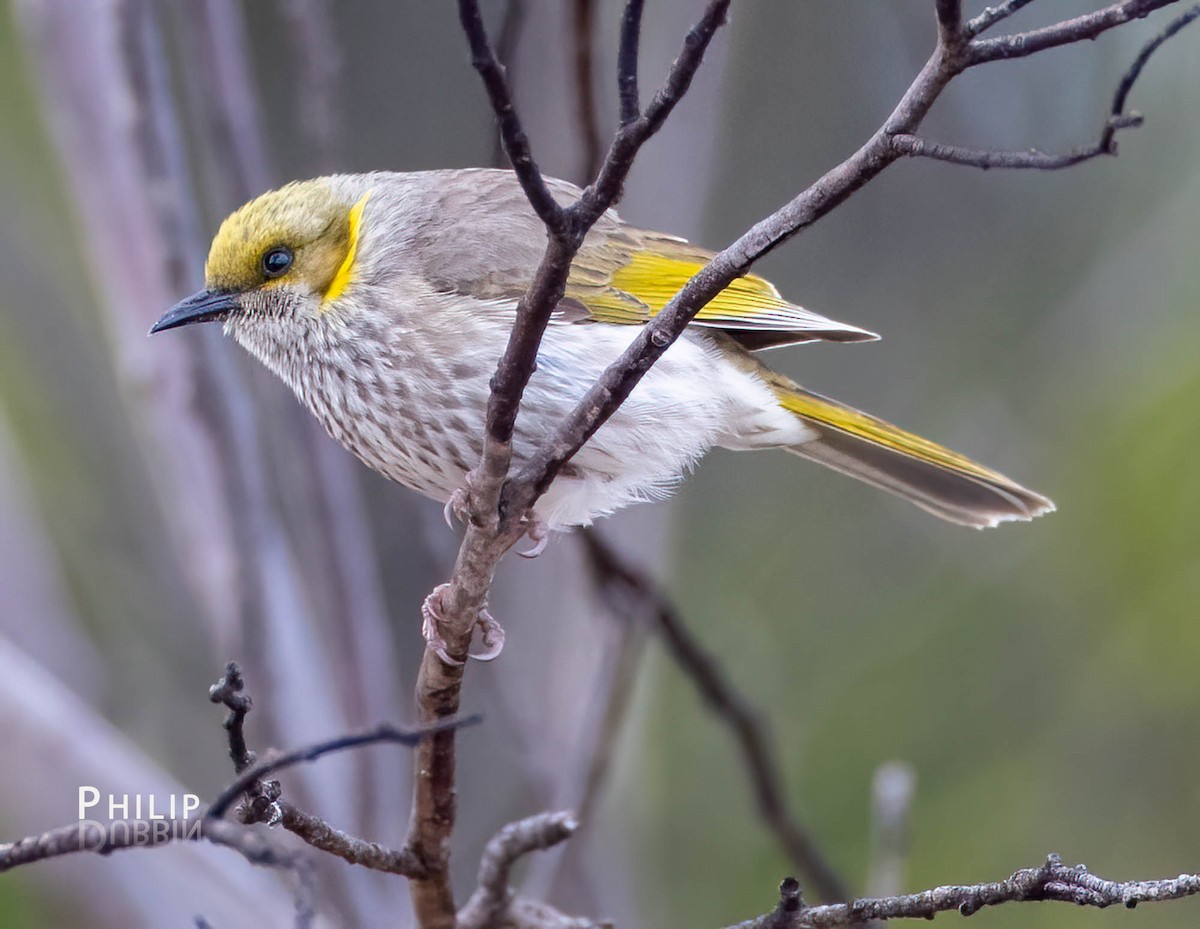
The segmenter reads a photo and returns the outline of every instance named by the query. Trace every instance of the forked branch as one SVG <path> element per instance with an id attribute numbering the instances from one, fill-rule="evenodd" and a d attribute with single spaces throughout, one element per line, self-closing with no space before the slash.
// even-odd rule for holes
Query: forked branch
<path id="1" fill-rule="evenodd" d="M 919 893 L 880 898 L 859 899 L 847 904 L 806 906 L 799 897 L 796 882 L 785 881 L 781 888 L 781 905 L 773 912 L 728 929 L 837 929 L 862 925 L 869 920 L 918 919 L 930 920 L 939 913 L 957 910 L 962 916 L 969 916 L 986 907 L 1025 901 L 1055 901 L 1100 908 L 1120 905 L 1132 909 L 1141 903 L 1173 900 L 1200 894 L 1200 874 L 1183 874 L 1173 879 L 1120 882 L 1098 878 L 1083 865 L 1065 866 L 1057 855 L 1050 855 L 1041 867 L 1017 871 L 1006 880 L 972 885 L 945 885 Z"/>

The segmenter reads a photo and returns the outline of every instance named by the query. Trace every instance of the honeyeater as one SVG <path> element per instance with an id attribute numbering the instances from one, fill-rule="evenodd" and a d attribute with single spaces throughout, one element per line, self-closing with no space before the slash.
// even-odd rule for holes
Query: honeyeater
<path id="1" fill-rule="evenodd" d="M 225 331 L 285 381 L 332 435 L 371 468 L 434 499 L 449 501 L 479 459 L 490 380 L 512 328 L 517 303 L 529 285 L 546 246 L 546 233 L 511 171 L 472 169 L 331 176 L 292 183 L 254 199 L 224 220 L 213 241 L 205 269 L 205 289 L 175 305 L 150 331 L 221 320 Z M 942 519 L 977 528 L 1034 517 L 1053 509 L 1051 501 L 953 451 L 797 385 L 759 361 L 760 350 L 810 341 L 855 342 L 878 338 L 873 333 L 796 306 L 761 276 L 746 275 L 732 283 L 706 306 L 613 415 L 572 459 L 536 506 L 537 523 L 551 530 L 579 526 L 629 504 L 662 496 L 713 445 L 738 450 L 781 448 L 902 496 Z M 514 462 L 519 466 L 664 304 L 712 255 L 676 236 L 630 226 L 609 210 L 586 235 L 539 349 L 536 368 L 523 398 L 513 441 Z M 580 189 L 564 181 L 549 181 L 551 191 L 564 205 L 578 199 Z"/>

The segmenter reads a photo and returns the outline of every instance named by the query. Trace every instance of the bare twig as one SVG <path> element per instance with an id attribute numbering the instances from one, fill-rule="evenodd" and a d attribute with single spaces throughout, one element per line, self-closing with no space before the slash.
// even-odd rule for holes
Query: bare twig
<path id="1" fill-rule="evenodd" d="M 1140 903 L 1173 900 L 1200 894 L 1200 874 L 1182 874 L 1172 879 L 1121 882 L 1102 879 L 1093 875 L 1082 865 L 1068 867 L 1055 855 L 1050 855 L 1042 867 L 1017 871 L 1009 879 L 992 883 L 941 886 L 921 893 L 855 900 L 851 903 L 808 907 L 801 905 L 785 915 L 777 911 L 730 928 L 735 929 L 827 929 L 860 925 L 867 920 L 908 918 L 931 919 L 938 913 L 956 910 L 966 917 L 985 907 L 1024 901 L 1055 901 L 1102 908 L 1118 905 L 1131 909 Z"/>
<path id="2" fill-rule="evenodd" d="M 392 849 L 343 832 L 329 825 L 325 820 L 307 813 L 284 800 L 278 800 L 281 812 L 280 825 L 312 847 L 336 856 L 349 863 L 377 871 L 401 875 L 411 879 L 425 877 L 423 865 L 408 848 Z"/>
<path id="3" fill-rule="evenodd" d="M 244 691 L 244 679 L 238 662 L 231 661 L 227 664 L 225 674 L 209 690 L 209 701 L 225 705 L 230 711 L 223 725 L 228 735 L 229 753 L 235 769 L 235 773 L 239 774 L 255 762 L 254 754 L 248 749 L 244 734 L 244 721 L 252 706 L 252 700 Z"/>
<path id="4" fill-rule="evenodd" d="M 603 156 L 595 102 L 594 71 L 594 28 L 595 6 L 594 0 L 572 0 L 572 37 L 573 41 L 575 93 L 577 102 L 576 110 L 584 156 L 583 176 L 588 179 L 592 178 L 598 170 Z"/>
<path id="5" fill-rule="evenodd" d="M 246 792 L 249 803 L 239 811 L 239 817 L 244 824 L 259 822 L 277 822 L 311 846 L 341 858 L 349 863 L 363 866 L 373 870 L 419 878 L 425 874 L 421 863 L 409 849 L 394 850 L 337 830 L 322 819 L 304 811 L 282 798 L 278 782 L 256 779 Z M 224 724 L 228 733 L 230 752 L 237 773 L 241 774 L 254 763 L 255 755 L 247 747 L 243 731 L 245 718 L 252 707 L 251 697 L 244 691 L 244 679 L 237 663 L 230 661 L 227 666 L 225 674 L 210 690 L 210 700 L 224 704 L 231 711 Z"/>
<path id="6" fill-rule="evenodd" d="M 495 45 L 497 58 L 503 64 L 510 87 L 515 85 L 514 69 L 517 62 L 515 52 L 525 14 L 525 0 L 507 0 Z M 494 137 L 493 148 L 490 164 L 494 167 L 507 166 L 508 162 L 502 137 L 497 131 Z"/>
<path id="7" fill-rule="evenodd" d="M 504 149 L 536 213 L 551 231 L 560 231 L 563 222 L 562 209 L 552 195 L 533 159 L 528 140 L 515 108 L 503 66 L 499 60 L 489 40 L 478 3 L 467 0 L 459 0 L 460 23 L 470 45 L 472 64 L 482 79 L 497 120 Z"/>
<path id="8" fill-rule="evenodd" d="M 365 731 L 346 735 L 316 743 L 273 756 L 244 770 L 236 779 L 217 796 L 206 813 L 205 819 L 220 819 L 228 809 L 251 785 L 273 773 L 302 763 L 314 761 L 325 755 L 373 744 L 391 743 L 409 746 L 416 746 L 438 734 L 476 724 L 482 719 L 478 715 L 457 719 L 448 719 L 426 726 L 403 729 L 384 723 Z"/>
<path id="9" fill-rule="evenodd" d="M 760 716 L 727 677 L 715 658 L 695 639 L 672 602 L 655 583 L 630 566 L 594 530 L 582 534 L 588 557 L 602 590 L 609 587 L 608 603 L 617 604 L 623 599 L 636 605 L 629 611 L 636 616 L 650 616 L 670 654 L 715 714 L 729 727 L 738 745 L 754 789 L 760 819 L 774 834 L 795 867 L 803 873 L 822 900 L 847 901 L 851 895 L 845 883 L 825 859 L 817 845 L 789 808 L 773 745 Z M 613 589 L 619 589 L 624 597 L 618 597 Z"/>
<path id="10" fill-rule="evenodd" d="M 277 847 L 263 835 L 226 821 L 196 819 L 143 819 L 119 820 L 108 823 L 86 820 L 49 830 L 39 835 L 26 837 L 14 843 L 0 844 L 0 873 L 34 862 L 76 853 L 85 852 L 107 855 L 115 851 L 143 847 L 155 847 L 173 842 L 206 840 L 236 850 L 252 863 L 272 867 L 293 868 L 297 860 L 296 854 Z"/>
<path id="11" fill-rule="evenodd" d="M 1124 0 L 1099 10 L 1041 28 L 1017 34 L 990 39 L 971 41 L 966 62 L 968 67 L 992 61 L 1024 57 L 1057 47 L 1095 38 L 1107 31 L 1135 19 L 1144 17 L 1155 10 L 1174 4 L 1179 0 Z"/>
<path id="12" fill-rule="evenodd" d="M 1093 144 L 1057 154 L 1044 153 L 1035 149 L 1020 151 L 986 150 L 936 143 L 915 135 L 903 133 L 892 136 L 892 144 L 901 154 L 912 157 L 923 157 L 960 165 L 981 168 L 1052 170 L 1070 167 L 1101 156 L 1117 155 L 1116 133 L 1123 129 L 1140 127 L 1144 122 L 1140 114 L 1125 112 L 1128 96 L 1149 60 L 1164 43 L 1200 16 L 1200 3 L 1175 19 L 1144 46 L 1119 83 L 1115 92 L 1108 117 L 1097 141 Z"/>
<path id="13" fill-rule="evenodd" d="M 1110 113 L 1114 118 L 1124 113 L 1128 95 L 1151 57 L 1164 43 L 1200 16 L 1200 3 L 1186 11 L 1170 23 L 1156 36 L 1144 45 L 1139 54 L 1122 79 L 1115 94 Z"/>
<path id="14" fill-rule="evenodd" d="M 633 122 L 640 114 L 639 73 L 640 30 L 645 0 L 631 0 L 627 3 L 622 20 L 617 70 L 618 78 L 619 110 L 619 125 L 624 126 Z"/>
<path id="15" fill-rule="evenodd" d="M 316 893 L 312 862 L 305 855 L 279 847 L 260 834 L 226 821 L 201 819 L 135 819 L 110 822 L 82 821 L 58 828 L 8 844 L 0 844 L 0 873 L 30 863 L 82 852 L 104 855 L 124 849 L 153 848 L 179 841 L 206 841 L 235 850 L 252 864 L 288 871 L 295 875 L 295 929 L 307 929 L 314 923 L 316 911 Z"/>
<path id="16" fill-rule="evenodd" d="M 999 22 L 1009 17 L 1034 0 L 1007 0 L 994 7 L 989 7 L 967 23 L 966 34 L 970 38 L 980 34 Z"/>
<path id="17" fill-rule="evenodd" d="M 1055 170 L 1071 167 L 1101 156 L 1116 154 L 1115 132 L 1121 129 L 1139 127 L 1143 121 L 1139 115 L 1113 117 L 1107 121 L 1099 141 L 1091 145 L 1055 154 L 1032 149 L 1014 151 L 977 149 L 933 142 L 916 135 L 902 134 L 893 137 L 892 144 L 900 154 L 910 157 L 920 157 L 979 169 L 1014 169 Z"/>
<path id="18" fill-rule="evenodd" d="M 572 814 L 564 812 L 552 813 L 546 812 L 506 825 L 487 843 L 481 861 L 477 888 L 457 916 L 459 929 L 481 929 L 502 924 L 513 895 L 509 885 L 510 872 L 517 860 L 533 851 L 548 849 L 567 839 L 577 829 L 577 823 Z"/>

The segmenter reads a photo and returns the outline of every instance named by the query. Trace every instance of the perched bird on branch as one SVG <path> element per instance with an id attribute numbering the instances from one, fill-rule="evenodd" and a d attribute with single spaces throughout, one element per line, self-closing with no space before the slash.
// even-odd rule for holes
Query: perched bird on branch
<path id="1" fill-rule="evenodd" d="M 285 381 L 337 440 L 381 474 L 449 505 L 480 458 L 490 380 L 545 248 L 546 234 L 512 172 L 477 169 L 334 176 L 294 183 L 256 198 L 225 219 L 213 242 L 206 266 L 206 288 L 168 311 L 150 331 L 220 320 L 228 333 Z M 706 450 L 782 448 L 904 497 L 938 517 L 979 529 L 1052 511 L 1051 501 L 955 452 L 804 388 L 764 366 L 755 351 L 809 341 L 857 342 L 878 336 L 788 303 L 768 281 L 750 274 L 733 282 L 707 305 L 610 418 L 565 466 L 536 506 L 534 540 L 543 545 L 547 530 L 580 526 L 629 504 L 665 496 Z M 586 235 L 538 352 L 537 368 L 523 396 L 513 441 L 514 465 L 521 466 L 644 325 L 712 255 L 677 237 L 630 226 L 609 210 Z M 566 205 L 581 193 L 567 182 L 551 181 L 553 195 Z"/>

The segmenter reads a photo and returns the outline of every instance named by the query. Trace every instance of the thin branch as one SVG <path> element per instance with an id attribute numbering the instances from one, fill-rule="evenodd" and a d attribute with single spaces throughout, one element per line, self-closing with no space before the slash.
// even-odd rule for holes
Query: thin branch
<path id="1" fill-rule="evenodd" d="M 573 815 L 565 812 L 546 812 L 506 825 L 487 843 L 481 860 L 477 888 L 457 916 L 459 929 L 481 929 L 502 924 L 513 896 L 509 885 L 511 869 L 520 858 L 534 851 L 548 849 L 566 840 L 579 827 Z"/>
<path id="2" fill-rule="evenodd" d="M 997 23 L 1011 16 L 1034 0 L 1007 0 L 994 7 L 988 7 L 980 14 L 969 21 L 966 26 L 966 36 L 971 39 L 982 33 Z"/>
<path id="3" fill-rule="evenodd" d="M 472 65 L 481 76 L 497 119 L 504 148 L 534 210 L 550 230 L 561 230 L 563 220 L 562 209 L 552 195 L 532 156 L 528 139 L 516 111 L 505 75 L 505 71 L 490 43 L 477 0 L 460 0 L 458 7 L 461 26 L 468 40 L 472 56 Z"/>
<path id="4" fill-rule="evenodd" d="M 1109 118 L 1099 141 L 1088 146 L 1077 148 L 1061 153 L 1046 153 L 1036 149 L 1020 150 L 988 150 L 938 143 L 913 135 L 903 134 L 892 137 L 892 144 L 899 153 L 907 157 L 920 157 L 980 169 L 1011 169 L 1056 170 L 1071 167 L 1098 157 L 1116 155 L 1115 132 L 1120 129 L 1142 126 L 1143 119 L 1138 114 Z"/>
<path id="5" fill-rule="evenodd" d="M 495 46 L 497 58 L 503 64 L 510 87 L 514 85 L 513 77 L 516 60 L 515 54 L 525 14 L 525 0 L 507 0 Z M 489 164 L 494 167 L 503 167 L 509 164 L 501 134 L 497 130 L 493 137 L 493 150 Z"/>
<path id="6" fill-rule="evenodd" d="M 796 868 L 803 873 L 821 898 L 830 901 L 850 900 L 851 893 L 789 808 L 783 779 L 770 738 L 759 713 L 749 705 L 715 659 L 691 633 L 675 605 L 655 583 L 623 561 L 596 531 L 582 533 L 585 548 L 601 589 L 609 588 L 608 603 L 617 604 L 621 599 L 638 605 L 631 613 L 651 617 L 669 653 L 719 719 L 727 725 L 736 740 L 753 787 L 760 819 L 773 833 Z"/>
<path id="7" fill-rule="evenodd" d="M 1122 79 L 1115 94 L 1111 110 L 1111 116 L 1116 117 L 1125 112 L 1127 98 L 1145 66 L 1154 53 L 1168 40 L 1200 16 L 1200 4 L 1197 4 L 1171 22 L 1156 36 L 1145 45 Z"/>
<path id="8" fill-rule="evenodd" d="M 588 187 L 574 208 L 583 224 L 588 227 L 607 209 L 619 199 L 625 179 L 641 146 L 658 131 L 687 91 L 718 29 L 726 23 L 731 0 L 710 0 L 702 16 L 685 37 L 683 47 L 673 63 L 662 85 L 640 116 L 620 126 L 594 183 Z M 636 68 L 636 60 L 625 59 L 625 64 Z M 623 37 L 623 41 L 632 41 L 632 37 Z"/>
<path id="9" fill-rule="evenodd" d="M 1138 114 L 1125 112 L 1128 96 L 1152 56 L 1168 40 L 1200 16 L 1200 3 L 1171 22 L 1159 33 L 1145 44 L 1118 84 L 1107 119 L 1096 143 L 1057 154 L 1046 153 L 1033 149 L 1020 151 L 987 150 L 936 143 L 913 134 L 897 134 L 892 137 L 892 145 L 902 154 L 909 157 L 923 157 L 955 164 L 979 168 L 1054 170 L 1067 168 L 1101 156 L 1117 155 L 1116 133 L 1123 129 L 1141 127 L 1144 119 Z"/>
<path id="10" fill-rule="evenodd" d="M 595 102 L 594 73 L 594 29 L 595 7 L 594 0 L 572 0 L 572 37 L 573 41 L 575 93 L 577 102 L 576 113 L 578 120 L 584 157 L 583 176 L 590 180 L 599 168 L 603 156 Z"/>
<path id="11" fill-rule="evenodd" d="M 908 918 L 931 919 L 938 913 L 956 910 L 963 916 L 972 915 L 984 907 L 1024 901 L 1055 901 L 1102 908 L 1118 905 L 1131 909 L 1140 903 L 1172 900 L 1200 894 L 1200 874 L 1182 874 L 1173 879 L 1121 882 L 1106 880 L 1092 875 L 1084 865 L 1065 867 L 1057 855 L 1050 855 L 1042 867 L 1017 871 L 1007 880 L 991 883 L 940 886 L 921 893 L 855 900 L 851 903 L 808 907 L 802 905 L 785 914 L 777 911 L 730 928 L 735 929 L 830 929 L 860 925 L 867 920 Z"/>
<path id="12" fill-rule="evenodd" d="M 246 792 L 248 801 L 238 812 L 242 824 L 261 822 L 278 823 L 311 846 L 356 865 L 383 872 L 400 874 L 412 878 L 422 878 L 426 872 L 421 862 L 409 848 L 394 850 L 337 830 L 322 819 L 300 809 L 284 799 L 278 782 L 256 780 Z M 228 734 L 230 753 L 237 773 L 241 774 L 254 763 L 255 755 L 247 747 L 244 735 L 244 722 L 253 702 L 245 690 L 245 682 L 238 662 L 227 663 L 225 675 L 209 689 L 211 702 L 224 704 L 231 711 L 224 724 Z"/>
<path id="13" fill-rule="evenodd" d="M 0 873 L 30 863 L 82 852 L 107 855 L 115 851 L 143 847 L 156 847 L 174 842 L 207 840 L 237 851 L 253 864 L 291 869 L 297 862 L 296 854 L 276 846 L 260 834 L 226 821 L 195 819 L 143 819 L 119 820 L 108 823 L 84 820 L 21 839 L 14 843 L 0 844 Z"/>
<path id="14" fill-rule="evenodd" d="M 443 720 L 431 725 L 404 729 L 385 723 L 365 731 L 346 735 L 316 743 L 276 755 L 246 769 L 218 795 L 205 814 L 205 819 L 220 819 L 234 802 L 254 784 L 272 773 L 303 763 L 314 761 L 325 755 L 367 745 L 391 743 L 415 747 L 435 735 L 479 723 L 481 717 L 476 715 L 460 719 Z"/>
<path id="15" fill-rule="evenodd" d="M 280 825 L 312 847 L 340 858 L 349 863 L 376 871 L 401 875 L 414 880 L 426 877 L 426 871 L 421 861 L 407 848 L 393 849 L 350 835 L 331 826 L 325 820 L 302 811 L 286 801 L 280 800 L 281 816 Z"/>
<path id="16" fill-rule="evenodd" d="M 252 706 L 252 701 L 249 695 L 244 692 L 244 680 L 239 664 L 233 660 L 227 663 L 225 674 L 209 689 L 209 698 L 211 702 L 224 704 L 230 712 L 223 724 L 228 736 L 229 753 L 235 769 L 235 773 L 239 774 L 254 763 L 255 755 L 248 749 L 244 734 L 244 721 Z"/>
<path id="17" fill-rule="evenodd" d="M 640 32 L 644 4 L 644 0 L 628 0 L 622 18 L 617 66 L 619 107 L 619 125 L 623 127 L 635 121 L 640 115 L 639 74 Z"/>
<path id="18" fill-rule="evenodd" d="M 971 67 L 988 62 L 1025 57 L 1053 48 L 1095 38 L 1107 31 L 1135 19 L 1141 18 L 1158 9 L 1174 4 L 1179 0 L 1124 0 L 1102 9 L 1038 29 L 992 39 L 972 41 L 968 46 L 966 66 Z"/>
<path id="19" fill-rule="evenodd" d="M 292 872 L 295 876 L 295 929 L 308 929 L 314 924 L 316 913 L 316 889 L 312 863 L 306 855 L 278 847 L 260 834 L 226 821 L 197 819 L 150 819 L 120 820 L 108 823 L 85 820 L 22 839 L 15 843 L 0 844 L 0 873 L 23 865 L 76 853 L 91 853 L 106 855 L 125 849 L 154 848 L 180 841 L 207 841 L 236 851 L 252 864 Z"/>

